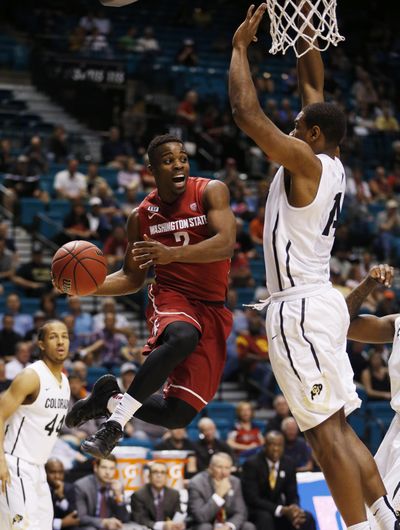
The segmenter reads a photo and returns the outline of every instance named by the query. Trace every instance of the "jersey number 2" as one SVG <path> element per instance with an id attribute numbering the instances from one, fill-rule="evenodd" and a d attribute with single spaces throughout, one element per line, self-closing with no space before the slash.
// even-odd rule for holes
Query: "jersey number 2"
<path id="1" fill-rule="evenodd" d="M 329 216 L 328 221 L 322 233 L 323 236 L 328 236 L 331 229 L 332 228 L 336 230 L 338 224 L 338 220 L 341 210 L 341 201 L 342 193 L 340 192 L 336 194 L 334 200 L 334 204 L 330 212 Z"/>
<path id="2" fill-rule="evenodd" d="M 175 241 L 179 243 L 182 242 L 182 246 L 184 246 L 189 244 L 189 233 L 185 231 L 179 231 L 181 232 L 176 232 L 174 233 Z"/>
<path id="3" fill-rule="evenodd" d="M 60 432 L 61 431 L 65 416 L 64 414 L 64 417 L 63 415 L 56 428 L 56 424 L 58 418 L 58 414 L 56 414 L 56 415 L 45 427 L 46 432 L 47 430 L 48 436 L 51 436 L 55 429 L 56 429 L 56 432 L 58 436 Z"/>

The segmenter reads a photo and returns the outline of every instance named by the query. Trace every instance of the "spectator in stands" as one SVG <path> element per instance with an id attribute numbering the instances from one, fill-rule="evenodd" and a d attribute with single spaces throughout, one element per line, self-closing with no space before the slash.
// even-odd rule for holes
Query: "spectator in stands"
<path id="1" fill-rule="evenodd" d="M 254 530 L 254 526 L 247 521 L 247 510 L 244 502 L 240 480 L 231 474 L 232 466 L 232 460 L 229 454 L 223 453 L 216 453 L 211 458 L 208 469 L 199 473 L 189 481 L 189 489 L 188 514 L 193 522 L 192 530 L 211 530 L 216 528 L 242 530 Z M 263 530 L 268 529 L 267 525 Z"/>
<path id="2" fill-rule="evenodd" d="M 195 447 L 197 467 L 198 471 L 204 471 L 209 467 L 210 461 L 212 456 L 217 453 L 226 453 L 233 459 L 234 457 L 233 452 L 228 444 L 224 441 L 218 438 L 217 437 L 217 431 L 215 423 L 211 418 L 203 417 L 198 421 L 199 440 L 195 442 Z"/>
<path id="3" fill-rule="evenodd" d="M 375 312 L 376 316 L 380 317 L 392 314 L 395 314 L 399 312 L 399 305 L 396 296 L 395 292 L 391 289 L 386 289 L 379 295 L 380 299 L 377 304 Z"/>
<path id="4" fill-rule="evenodd" d="M 72 31 L 68 39 L 69 45 L 69 51 L 74 52 L 72 53 L 80 52 L 83 48 L 85 43 L 86 33 L 85 29 L 80 26 L 76 26 Z"/>
<path id="5" fill-rule="evenodd" d="M 117 126 L 110 127 L 108 139 L 103 143 L 102 148 L 102 163 L 110 167 L 114 167 L 118 169 L 122 168 L 125 162 L 130 154 L 130 150 L 126 144 L 121 138 L 120 130 Z"/>
<path id="6" fill-rule="evenodd" d="M 157 451 L 168 450 L 187 451 L 188 453 L 187 463 L 185 466 L 185 477 L 188 478 L 197 472 L 197 466 L 195 452 L 195 444 L 189 439 L 185 428 L 170 429 L 163 437 L 163 440 L 154 447 Z"/>
<path id="7" fill-rule="evenodd" d="M 98 165 L 94 162 L 89 162 L 87 169 L 86 182 L 87 180 L 87 189 L 89 196 L 93 196 L 95 188 L 101 183 L 106 182 L 106 180 L 98 174 Z"/>
<path id="8" fill-rule="evenodd" d="M 233 326 L 230 334 L 227 340 L 227 356 L 224 369 L 223 380 L 225 381 L 235 376 L 239 368 L 239 361 L 237 343 L 237 338 L 240 333 L 248 331 L 248 323 L 244 311 L 240 308 L 238 308 L 238 295 L 236 290 L 229 287 L 227 295 L 227 306 L 231 311 L 233 315 Z"/>
<path id="9" fill-rule="evenodd" d="M 141 177 L 140 173 L 143 167 L 137 163 L 134 157 L 130 157 L 125 161 L 123 169 L 120 170 L 117 175 L 117 179 L 118 187 L 119 191 L 124 191 L 133 188 L 137 190 L 141 190 Z"/>
<path id="10" fill-rule="evenodd" d="M 368 72 L 361 66 L 357 65 L 355 69 L 356 76 L 356 80 L 351 88 L 351 92 L 355 98 L 357 104 L 360 105 L 367 103 L 369 105 L 373 105 L 378 103 L 378 97 L 377 93 L 370 76 Z"/>
<path id="11" fill-rule="evenodd" d="M 57 309 L 57 299 L 54 292 L 48 292 L 41 295 L 40 306 L 40 310 L 44 312 L 46 320 L 54 319 L 58 319 L 59 317 Z"/>
<path id="12" fill-rule="evenodd" d="M 0 235 L 0 280 L 1 282 L 9 280 L 14 276 L 15 268 L 15 262 L 14 257 L 12 252 L 6 248 L 6 239 Z"/>
<path id="13" fill-rule="evenodd" d="M 10 229 L 12 225 L 7 221 L 3 221 L 0 217 L 0 238 L 4 238 L 5 240 L 5 248 L 12 252 L 15 262 L 19 261 L 18 260 L 18 254 L 14 238 L 10 233 Z"/>
<path id="14" fill-rule="evenodd" d="M 31 257 L 30 261 L 21 265 L 20 266 L 13 277 L 13 282 L 24 290 L 24 295 L 28 297 L 38 297 L 45 293 L 52 291 L 53 288 L 51 280 L 51 271 L 48 263 L 44 263 L 43 258 L 43 245 L 38 241 L 34 241 L 32 245 Z"/>
<path id="15" fill-rule="evenodd" d="M 126 344 L 126 340 L 124 336 L 118 332 L 115 326 L 116 322 L 115 314 L 111 313 L 105 314 L 104 329 L 96 333 L 92 336 L 90 345 L 80 351 L 84 360 L 89 366 L 104 366 L 110 369 L 121 364 L 121 347 Z"/>
<path id="16" fill-rule="evenodd" d="M 7 378 L 6 376 L 5 369 L 6 363 L 4 358 L 0 356 L 0 394 L 6 390 L 10 386 L 12 381 Z M 0 331 L 0 336 L 1 336 L 1 332 Z M 1 340 L 1 338 L 0 337 L 0 342 Z"/>
<path id="17" fill-rule="evenodd" d="M 238 183 L 240 178 L 240 174 L 237 168 L 237 162 L 233 157 L 228 157 L 225 161 L 224 168 L 220 170 L 215 173 L 216 178 L 223 181 L 227 186 L 231 189 L 235 188 Z"/>
<path id="18" fill-rule="evenodd" d="M 93 20 L 94 26 L 98 29 L 101 34 L 106 35 L 110 35 L 112 31 L 112 29 L 111 20 L 106 16 L 105 11 L 104 9 L 100 8 L 96 10 L 95 15 Z"/>
<path id="19" fill-rule="evenodd" d="M 17 333 L 22 337 L 32 328 L 33 324 L 33 320 L 31 315 L 26 313 L 21 312 L 21 301 L 19 295 L 15 293 L 10 293 L 6 299 L 6 303 L 5 314 L 13 316 L 13 330 Z M 3 315 L 1 313 L 0 317 L 1 319 Z"/>
<path id="20" fill-rule="evenodd" d="M 247 254 L 240 249 L 240 243 L 237 242 L 235 245 L 234 252 L 231 262 L 230 277 L 230 287 L 253 287 L 255 284 L 251 271 L 249 258 Z"/>
<path id="21" fill-rule="evenodd" d="M 126 189 L 124 197 L 121 202 L 121 210 L 124 217 L 126 220 L 132 212 L 132 210 L 138 207 L 141 201 L 137 198 L 139 187 L 133 183 Z"/>
<path id="22" fill-rule="evenodd" d="M 4 313 L 6 314 L 1 315 L 0 344 L 0 356 L 7 361 L 13 359 L 16 349 L 18 343 L 23 340 L 23 336 L 18 333 L 14 330 L 14 318 L 12 314 Z"/>
<path id="23" fill-rule="evenodd" d="M 354 341 L 348 341 L 347 351 L 349 358 L 354 374 L 354 381 L 359 384 L 361 383 L 361 374 L 364 369 L 368 367 L 368 356 L 367 345 L 363 343 Z"/>
<path id="24" fill-rule="evenodd" d="M 275 413 L 269 420 L 266 428 L 266 432 L 273 431 L 281 431 L 282 422 L 286 417 L 291 417 L 291 413 L 285 397 L 281 393 L 274 398 L 273 403 L 273 408 Z"/>
<path id="25" fill-rule="evenodd" d="M 81 380 L 86 382 L 87 380 L 88 372 L 88 368 L 86 364 L 82 361 L 81 360 L 77 360 L 72 363 L 72 369 L 71 374 L 73 374 L 79 376 Z"/>
<path id="26" fill-rule="evenodd" d="M 90 32 L 95 27 L 96 27 L 95 19 L 95 15 L 93 11 L 89 11 L 86 15 L 82 16 L 79 21 L 79 26 L 83 28 L 86 32 Z"/>
<path id="27" fill-rule="evenodd" d="M 131 496 L 131 508 L 132 520 L 142 526 L 140 528 L 146 527 L 156 530 L 184 530 L 186 527 L 180 502 L 179 492 L 176 490 L 167 486 L 167 480 L 168 470 L 167 465 L 161 462 L 153 462 L 150 466 L 149 479 L 149 483 L 142 487 Z M 178 516 L 180 520 L 177 521 Z"/>
<path id="28" fill-rule="evenodd" d="M 248 309 L 246 313 L 248 320 L 248 334 L 241 333 L 237 339 L 237 343 L 240 366 L 244 379 L 251 389 L 256 392 L 259 406 L 269 406 L 271 403 L 271 387 L 273 380 L 271 367 L 268 354 L 268 344 L 265 329 L 264 322 L 259 312 L 253 309 Z"/>
<path id="29" fill-rule="evenodd" d="M 245 220 L 247 221 L 253 218 L 255 211 L 254 206 L 249 199 L 249 193 L 245 183 L 243 181 L 239 181 L 231 191 L 231 207 L 237 219 Z M 247 237 L 251 240 L 249 235 L 246 233 Z"/>
<path id="30" fill-rule="evenodd" d="M 316 526 L 313 516 L 308 512 L 304 511 L 299 505 L 295 464 L 292 460 L 284 455 L 284 438 L 281 432 L 271 431 L 265 435 L 264 450 L 250 457 L 243 465 L 242 478 L 243 493 L 250 513 L 250 519 L 255 523 L 257 530 L 275 529 L 280 530 L 315 530 Z"/>
<path id="31" fill-rule="evenodd" d="M 127 523 L 130 518 L 124 500 L 124 493 L 122 485 L 119 481 L 115 479 L 116 463 L 115 455 L 111 454 L 105 458 L 94 461 L 94 473 L 77 480 L 74 484 L 78 516 L 80 520 L 80 526 L 94 528 L 104 528 L 109 530 L 122 529 L 122 523 Z"/>
<path id="32" fill-rule="evenodd" d="M 263 234 L 264 224 L 265 210 L 265 206 L 260 206 L 257 211 L 257 215 L 251 221 L 249 225 L 249 234 L 253 243 L 256 245 L 263 245 Z"/>
<path id="33" fill-rule="evenodd" d="M 391 191 L 386 172 L 385 168 L 382 166 L 377 166 L 375 169 L 375 173 L 369 181 L 369 185 L 371 194 L 374 201 L 385 201 L 391 196 Z"/>
<path id="34" fill-rule="evenodd" d="M 93 319 L 92 315 L 88 312 L 82 309 L 81 299 L 77 296 L 69 296 L 68 299 L 68 309 L 70 314 L 74 316 L 75 322 L 75 332 L 78 337 L 86 337 L 90 336 L 93 332 Z"/>
<path id="35" fill-rule="evenodd" d="M 121 357 L 130 363 L 136 363 L 139 367 L 143 362 L 142 353 L 142 347 L 138 345 L 138 339 L 136 334 L 134 331 L 130 331 L 127 336 L 127 344 L 121 348 Z M 126 387 L 125 392 L 128 387 Z"/>
<path id="36" fill-rule="evenodd" d="M 400 195 L 400 164 L 396 163 L 393 167 L 388 176 L 388 183 L 390 187 L 393 192 L 393 194 L 397 196 Z"/>
<path id="37" fill-rule="evenodd" d="M 15 158 L 12 153 L 12 146 L 10 140 L 6 138 L 2 138 L 0 141 L 0 173 L 10 173 L 15 164 Z"/>
<path id="38" fill-rule="evenodd" d="M 79 163 L 76 157 L 72 156 L 68 159 L 67 169 L 57 172 L 54 178 L 54 188 L 57 194 L 58 198 L 64 198 L 70 200 L 84 198 L 87 193 L 87 184 L 85 176 L 80 172 L 78 170 L 78 165 Z"/>
<path id="39" fill-rule="evenodd" d="M 59 530 L 66 527 L 70 530 L 78 530 L 80 521 L 76 509 L 75 489 L 73 485 L 65 481 L 65 472 L 64 467 L 61 461 L 54 458 L 50 458 L 45 465 L 47 479 L 50 489 L 54 513 L 53 526 L 53 530 Z"/>
<path id="40" fill-rule="evenodd" d="M 251 450 L 253 450 L 263 445 L 264 439 L 262 434 L 258 426 L 254 425 L 253 421 L 254 415 L 254 410 L 252 404 L 249 402 L 241 401 L 236 408 L 237 421 L 235 424 L 234 430 L 229 433 L 227 440 L 228 444 L 238 457 Z"/>
<path id="41" fill-rule="evenodd" d="M 8 193 L 4 194 L 3 203 L 6 209 L 13 211 L 19 198 L 25 197 L 30 198 L 36 198 L 44 202 L 48 202 L 49 199 L 48 194 L 40 189 L 40 177 L 35 168 L 29 164 L 29 159 L 26 155 L 22 154 L 18 156 L 18 157 L 15 165 L 11 168 L 11 172 L 5 175 L 4 180 L 4 185 L 7 189 Z"/>
<path id="42" fill-rule="evenodd" d="M 21 341 L 16 344 L 15 350 L 15 354 L 14 358 L 7 363 L 5 369 L 6 374 L 6 378 L 12 380 L 26 367 L 31 364 L 31 352 L 30 345 L 26 342 Z"/>
<path id="43" fill-rule="evenodd" d="M 390 380 L 387 367 L 382 357 L 379 352 L 372 352 L 369 358 L 367 367 L 361 372 L 361 382 L 363 385 L 370 401 L 389 400 L 391 399 L 390 384 Z"/>
<path id="44" fill-rule="evenodd" d="M 23 340 L 29 343 L 32 353 L 32 359 L 38 359 L 40 351 L 37 344 L 37 340 L 39 329 L 44 325 L 46 321 L 46 317 L 43 311 L 37 310 L 33 315 L 33 328 L 26 333 Z"/>
<path id="45" fill-rule="evenodd" d="M 177 108 L 177 117 L 178 123 L 182 128 L 184 134 L 189 137 L 186 139 L 191 139 L 191 134 L 197 122 L 198 118 L 198 114 L 197 109 L 199 97 L 197 92 L 194 90 L 189 90 L 185 95 L 184 99 L 180 102 Z"/>
<path id="46" fill-rule="evenodd" d="M 118 39 L 118 48 L 122 51 L 128 53 L 135 52 L 137 49 L 137 29 L 135 26 L 131 26 L 131 27 L 127 29 L 126 33 Z"/>
<path id="47" fill-rule="evenodd" d="M 400 262 L 400 215 L 397 201 L 394 199 L 390 199 L 386 204 L 386 209 L 378 214 L 377 221 L 379 229 L 379 234 L 376 243 L 377 250 L 385 262 L 391 262 L 392 259 L 397 266 Z"/>
<path id="48" fill-rule="evenodd" d="M 35 135 L 31 137 L 30 144 L 26 149 L 24 154 L 28 157 L 28 163 L 30 167 L 34 174 L 42 174 L 46 173 L 48 168 L 47 155 L 45 151 L 43 145 L 42 140 L 39 135 Z"/>
<path id="49" fill-rule="evenodd" d="M 75 328 L 75 318 L 73 314 L 65 314 L 62 319 L 67 328 L 69 338 L 70 342 L 69 351 L 70 352 L 69 359 L 73 360 L 80 357 L 81 352 L 82 348 L 86 347 L 90 341 L 90 338 L 86 335 L 77 335 Z"/>
<path id="50" fill-rule="evenodd" d="M 70 212 L 65 215 L 63 222 L 63 230 L 53 237 L 53 240 L 57 245 L 61 246 L 70 241 L 82 239 L 90 239 L 92 235 L 90 228 L 89 218 L 84 205 L 80 199 L 74 199 L 72 203 Z"/>
<path id="51" fill-rule="evenodd" d="M 143 31 L 143 35 L 137 39 L 137 46 L 136 51 L 147 55 L 149 54 L 153 54 L 157 53 L 160 49 L 159 43 L 154 34 L 154 29 L 150 26 L 146 26 Z"/>
<path id="52" fill-rule="evenodd" d="M 135 98 L 134 102 L 126 107 L 122 114 L 122 125 L 124 132 L 124 137 L 137 152 L 144 151 L 143 146 L 147 143 L 144 137 L 147 130 L 147 126 L 149 117 L 147 114 L 147 106 L 145 98 L 138 94 Z"/>
<path id="53" fill-rule="evenodd" d="M 101 312 L 94 315 L 93 320 L 93 330 L 95 333 L 100 332 L 104 327 L 106 313 L 112 313 L 115 317 L 116 322 L 115 327 L 118 333 L 121 333 L 128 336 L 131 331 L 131 327 L 123 311 L 117 311 L 116 300 L 112 297 L 104 297 L 101 301 Z"/>
<path id="54" fill-rule="evenodd" d="M 296 468 L 296 472 L 311 471 L 313 470 L 314 465 L 311 454 L 311 449 L 303 437 L 299 436 L 299 429 L 295 419 L 292 417 L 287 417 L 282 422 L 281 427 L 285 440 L 285 444 L 284 455 L 292 460 L 295 464 Z"/>
<path id="55" fill-rule="evenodd" d="M 390 104 L 386 104 L 382 106 L 382 111 L 381 115 L 376 118 L 375 122 L 375 126 L 378 131 L 387 132 L 394 132 L 399 131 L 400 127 L 399 126 L 399 122 L 393 114 L 393 110 Z"/>
<path id="56" fill-rule="evenodd" d="M 92 238 L 97 239 L 104 242 L 110 234 L 112 229 L 112 226 L 107 216 L 101 213 L 101 208 L 102 202 L 99 197 L 91 197 L 88 203 L 90 208 L 87 215 L 89 222 L 89 227 L 90 233 Z"/>
<path id="57" fill-rule="evenodd" d="M 96 26 L 85 38 L 84 44 L 82 50 L 85 55 L 94 56 L 101 56 L 110 59 L 113 55 L 113 53 L 110 45 L 107 39 L 107 36 L 101 33 L 99 29 Z"/>
<path id="58" fill-rule="evenodd" d="M 114 228 L 110 236 L 108 236 L 104 244 L 103 251 L 108 263 L 109 272 L 114 272 L 120 269 L 122 265 L 126 249 L 128 244 L 128 240 L 126 234 L 125 228 L 121 225 L 114 226 Z"/>
<path id="59" fill-rule="evenodd" d="M 53 132 L 49 139 L 48 150 L 49 151 L 48 155 L 51 160 L 56 163 L 65 163 L 70 153 L 70 149 L 68 143 L 67 134 L 64 127 L 61 125 L 55 125 Z"/>
<path id="60" fill-rule="evenodd" d="M 179 65 L 191 67 L 197 66 L 198 62 L 198 56 L 196 52 L 195 44 L 194 40 L 190 38 L 187 38 L 183 40 L 182 44 L 175 57 L 175 63 Z"/>
<path id="61" fill-rule="evenodd" d="M 109 185 L 106 181 L 100 183 L 93 189 L 93 195 L 101 200 L 100 213 L 108 218 L 110 223 L 115 224 L 122 221 L 122 216 L 117 201 L 115 200 L 113 191 Z"/>

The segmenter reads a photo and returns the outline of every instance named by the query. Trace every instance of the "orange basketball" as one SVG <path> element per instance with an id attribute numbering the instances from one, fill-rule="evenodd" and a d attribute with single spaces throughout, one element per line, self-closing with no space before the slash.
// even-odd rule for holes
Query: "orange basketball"
<path id="1" fill-rule="evenodd" d="M 95 245 L 87 241 L 81 240 L 76 240 L 68 243 L 59 248 L 53 257 L 52 261 L 51 270 L 54 283 L 58 289 L 69 295 L 80 295 L 84 296 L 95 292 L 99 286 L 101 286 L 105 279 L 107 274 L 107 262 L 101 250 Z"/>

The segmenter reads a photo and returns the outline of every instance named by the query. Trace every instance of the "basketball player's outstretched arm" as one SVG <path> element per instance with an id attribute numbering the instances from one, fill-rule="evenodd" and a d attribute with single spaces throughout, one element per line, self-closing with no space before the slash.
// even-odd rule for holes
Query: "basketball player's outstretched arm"
<path id="1" fill-rule="evenodd" d="M 234 216 L 230 207 L 229 192 L 227 186 L 219 181 L 210 181 L 203 194 L 203 201 L 207 217 L 208 227 L 211 237 L 195 244 L 182 245 L 169 247 L 157 241 L 145 237 L 145 241 L 135 242 L 132 254 L 135 262 L 142 270 L 156 264 L 164 265 L 172 262 L 191 263 L 209 263 L 229 258 L 233 255 L 236 236 L 236 225 Z"/>
<path id="2" fill-rule="evenodd" d="M 297 59 L 297 65 L 298 85 L 302 103 L 302 108 L 309 104 L 323 102 L 324 100 L 324 67 L 320 51 L 316 49 L 310 49 L 304 55 Z M 308 42 L 303 39 L 299 39 L 297 47 L 298 52 L 302 52 L 309 46 Z M 308 25 L 303 32 L 311 38 L 315 36 L 313 30 Z M 310 9 L 310 5 L 304 2 L 303 9 L 305 17 Z"/>
<path id="3" fill-rule="evenodd" d="M 350 318 L 350 325 L 348 331 L 348 338 L 356 341 L 368 343 L 388 343 L 393 341 L 395 320 L 400 315 L 396 314 L 382 317 L 377 317 L 373 315 L 358 315 L 362 303 L 373 290 L 379 285 L 390 287 L 393 277 L 393 268 L 388 265 L 380 265 L 372 267 L 367 277 L 346 297 L 346 302 L 348 307 Z"/>
<path id="4" fill-rule="evenodd" d="M 254 4 L 249 9 L 245 21 L 239 26 L 233 38 L 233 48 L 229 74 L 229 95 L 234 119 L 239 128 L 252 138 L 268 157 L 288 169 L 292 175 L 315 181 L 319 179 L 321 174 L 321 163 L 307 143 L 284 133 L 265 115 L 260 106 L 254 84 L 251 75 L 247 53 L 247 49 L 251 42 L 256 39 L 256 34 L 263 15 L 266 9 L 266 4 L 262 3 L 254 12 Z"/>
<path id="5" fill-rule="evenodd" d="M 29 398 L 31 403 L 35 400 L 40 389 L 40 381 L 38 375 L 32 370 L 26 369 L 17 375 L 8 389 L 4 392 L 0 398 L 0 479 L 1 491 L 5 493 L 6 484 L 10 482 L 10 478 L 7 464 L 5 459 L 4 448 L 4 439 L 5 423 L 15 412 L 21 404 L 22 404 Z"/>
<path id="6" fill-rule="evenodd" d="M 134 247 L 134 243 L 141 240 L 139 225 L 139 216 L 137 210 L 133 210 L 128 219 L 127 226 L 128 245 L 125 254 L 123 266 L 120 270 L 107 276 L 105 281 L 94 294 L 108 296 L 119 296 L 134 293 L 140 290 L 145 282 L 147 271 L 141 269 L 132 256 L 132 251 Z"/>

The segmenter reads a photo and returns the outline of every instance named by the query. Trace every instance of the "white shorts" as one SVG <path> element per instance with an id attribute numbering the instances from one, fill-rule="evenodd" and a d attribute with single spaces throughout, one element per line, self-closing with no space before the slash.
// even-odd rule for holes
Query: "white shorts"
<path id="1" fill-rule="evenodd" d="M 52 530 L 53 522 L 53 506 L 49 487 L 47 481 L 44 466 L 30 463 L 19 458 L 6 454 L 6 458 L 8 465 L 11 478 L 11 485 L 7 486 L 6 494 L 0 493 L 0 526 L 1 530 Z"/>
<path id="2" fill-rule="evenodd" d="M 324 287 L 317 295 L 284 299 L 284 295 L 280 298 L 274 295 L 266 313 L 266 326 L 269 348 L 269 356 L 275 377 L 301 430 L 305 431 L 318 425 L 344 407 L 346 416 L 360 406 L 361 401 L 358 397 L 353 379 L 353 371 L 346 350 L 346 337 L 349 324 L 349 314 L 344 298 L 336 289 Z"/>
<path id="3" fill-rule="evenodd" d="M 400 415 L 398 412 L 393 419 L 389 428 L 375 456 L 375 459 L 379 470 L 388 493 L 388 499 L 396 511 L 400 511 Z"/>

